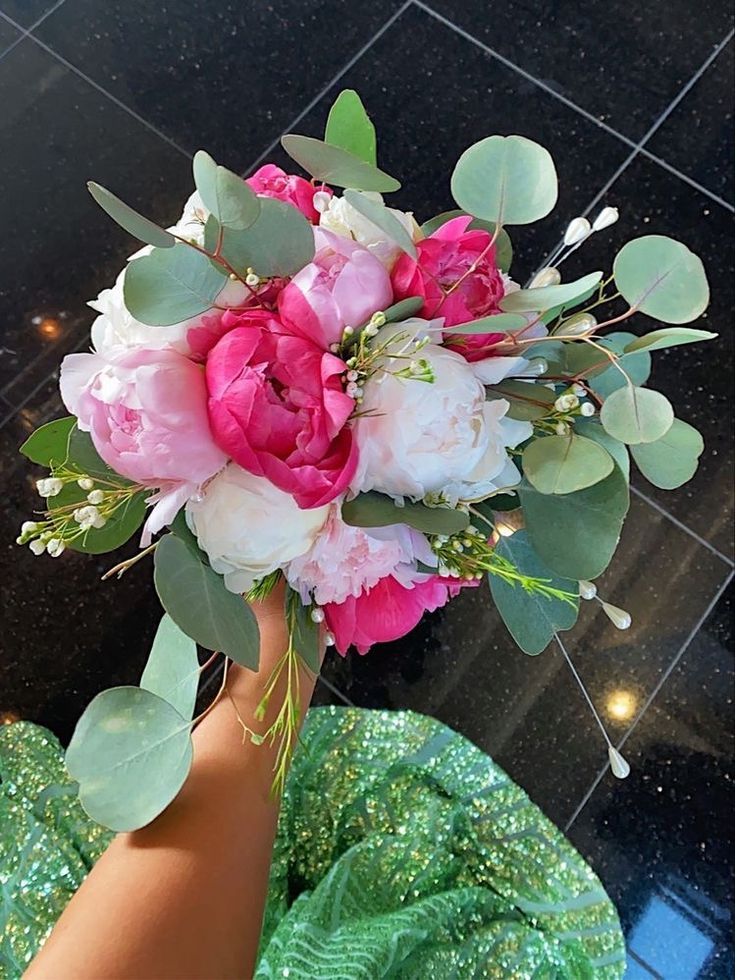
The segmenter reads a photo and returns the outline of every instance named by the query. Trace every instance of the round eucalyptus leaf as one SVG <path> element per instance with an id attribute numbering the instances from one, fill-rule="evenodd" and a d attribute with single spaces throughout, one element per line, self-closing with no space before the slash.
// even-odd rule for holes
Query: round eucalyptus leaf
<path id="1" fill-rule="evenodd" d="M 548 415 L 553 411 L 553 406 L 557 396 L 555 391 L 542 384 L 537 384 L 511 379 L 507 379 L 486 389 L 486 396 L 487 400 L 505 399 L 510 404 L 506 415 L 510 418 L 522 421 L 535 421 Z"/>
<path id="2" fill-rule="evenodd" d="M 288 203 L 269 198 L 261 198 L 259 216 L 251 226 L 243 231 L 224 229 L 221 254 L 237 272 L 243 272 L 251 266 L 258 275 L 265 277 L 284 277 L 293 275 L 312 260 L 315 250 L 313 228 L 304 215 Z M 213 252 L 217 240 L 218 228 L 216 219 L 209 218 L 205 227 L 205 247 Z"/>
<path id="3" fill-rule="evenodd" d="M 20 452 L 33 462 L 41 465 L 50 467 L 54 464 L 61 464 L 67 459 L 69 436 L 77 421 L 74 415 L 54 420 L 38 427 L 20 447 Z"/>
<path id="4" fill-rule="evenodd" d="M 668 323 L 683 323 L 693 321 L 703 313 L 709 302 L 709 289 L 703 265 L 700 259 L 683 244 L 666 236 L 650 235 L 632 240 L 623 247 L 614 260 L 613 273 L 618 290 L 631 306 L 650 316 Z"/>
<path id="5" fill-rule="evenodd" d="M 282 145 L 287 154 L 316 179 L 340 187 L 384 193 L 396 191 L 401 186 L 399 181 L 339 146 L 334 146 L 313 138 L 288 133 L 281 138 Z"/>
<path id="6" fill-rule="evenodd" d="M 597 338 L 597 342 L 617 354 L 619 367 L 625 371 L 625 376 L 618 367 L 611 365 L 599 374 L 595 373 L 590 376 L 590 385 L 595 393 L 604 399 L 617 390 L 627 384 L 626 375 L 634 385 L 643 386 L 650 376 L 652 364 L 650 353 L 646 350 L 641 350 L 625 353 L 627 345 L 637 336 L 627 331 L 617 331 L 602 337 Z"/>
<path id="7" fill-rule="evenodd" d="M 260 200 L 242 178 L 228 169 L 218 165 L 206 151 L 198 150 L 193 159 L 193 170 L 196 187 L 204 205 L 215 217 L 221 226 L 235 230 L 245 230 L 257 219 L 260 209 Z"/>
<path id="8" fill-rule="evenodd" d="M 193 640 L 181 631 L 168 614 L 164 614 L 159 624 L 139 686 L 170 703 L 185 720 L 192 719 L 195 704 L 200 674 L 196 645 Z"/>
<path id="9" fill-rule="evenodd" d="M 691 479 L 697 469 L 699 459 L 705 446 L 701 434 L 689 424 L 675 418 L 672 426 L 663 437 L 655 441 L 631 447 L 631 453 L 641 473 L 654 485 L 662 489 L 670 490 L 678 488 Z"/>
<path id="10" fill-rule="evenodd" d="M 169 248 L 175 246 L 176 240 L 172 234 L 137 212 L 111 192 L 93 181 L 88 181 L 87 187 L 91 195 L 98 205 L 119 225 L 132 236 L 145 243 L 162 248 Z"/>
<path id="11" fill-rule="evenodd" d="M 374 201 L 357 191 L 346 189 L 343 196 L 346 201 L 369 221 L 385 234 L 390 240 L 394 242 L 406 253 L 415 258 L 417 253 L 412 238 L 395 215 L 380 202 Z"/>
<path id="12" fill-rule="evenodd" d="M 498 233 L 495 243 L 495 260 L 498 268 L 503 272 L 508 273 L 512 264 L 513 252 L 511 240 L 506 230 L 502 227 Z M 425 236 L 430 236 L 450 219 L 469 214 L 461 209 L 454 209 L 439 214 L 425 222 L 421 226 L 421 230 Z M 468 231 L 480 229 L 489 232 L 491 236 L 495 234 L 496 224 L 472 216 L 472 220 L 467 227 Z"/>
<path id="13" fill-rule="evenodd" d="M 130 498 L 118 507 L 108 519 L 102 528 L 91 528 L 69 544 L 70 549 L 88 554 L 103 554 L 116 550 L 133 537 L 146 519 L 146 499 L 150 494 L 150 490 L 143 490 Z M 65 490 L 56 498 L 60 502 L 73 502 L 78 506 L 83 506 L 86 502 L 86 492 L 80 490 L 79 499 L 71 501 L 61 497 Z"/>
<path id="14" fill-rule="evenodd" d="M 597 418 L 576 417 L 574 421 L 574 429 L 579 435 L 598 443 L 605 448 L 621 471 L 629 483 L 630 459 L 627 447 L 622 443 L 608 434 L 602 426 Z"/>
<path id="15" fill-rule="evenodd" d="M 396 524 L 406 524 L 420 531 L 430 534 L 452 535 L 465 529 L 469 523 L 469 516 L 462 511 L 441 507 L 431 507 L 418 503 L 407 502 L 402 506 L 397 506 L 391 497 L 373 491 L 359 494 L 352 500 L 345 502 L 342 507 L 342 519 L 348 524 L 359 527 L 378 527 Z"/>
<path id="16" fill-rule="evenodd" d="M 155 249 L 149 254 L 128 263 L 124 280 L 124 302 L 130 314 L 142 323 L 153 326 L 173 325 L 210 309 L 226 283 L 223 269 L 213 264 L 207 256 L 182 243 L 170 249 Z"/>
<path id="17" fill-rule="evenodd" d="M 625 352 L 633 352 L 641 350 L 657 350 L 686 344 L 715 339 L 718 335 L 712 332 L 688 328 L 673 327 L 665 329 L 656 330 L 630 341 L 625 348 Z"/>
<path id="18" fill-rule="evenodd" d="M 168 534 L 159 540 L 155 553 L 154 566 L 154 583 L 163 607 L 180 629 L 193 640 L 210 650 L 221 652 L 238 664 L 256 671 L 259 661 L 259 633 L 255 616 L 242 597 L 231 592 L 226 588 L 223 578 L 197 557 L 186 543 L 174 534 Z"/>
<path id="19" fill-rule="evenodd" d="M 330 110 L 327 121 L 324 139 L 326 143 L 340 147 L 372 166 L 376 165 L 377 145 L 375 128 L 369 117 L 357 92 L 350 89 L 341 91 Z"/>
<path id="20" fill-rule="evenodd" d="M 80 718 L 66 753 L 66 763 L 69 773 L 79 784 L 79 798 L 84 809 L 93 820 L 115 831 L 133 831 L 148 824 L 166 808 L 178 793 L 188 774 L 193 759 L 189 725 L 168 702 L 145 690 L 128 686 L 109 689 L 96 696 Z"/>
<path id="21" fill-rule="evenodd" d="M 547 215 L 556 204 L 558 193 L 557 175 L 552 158 L 546 149 L 532 141 L 517 135 L 505 136 L 495 135 L 482 140 L 467 149 L 458 160 L 451 179 L 451 192 L 458 206 L 476 217 L 503 225 L 518 225 L 532 223 Z"/>
<path id="22" fill-rule="evenodd" d="M 519 585 L 514 585 L 496 576 L 488 575 L 491 594 L 502 619 L 518 646 L 528 655 L 537 655 L 547 647 L 555 632 L 572 628 L 577 620 L 579 601 L 571 602 L 526 591 Z M 554 573 L 543 562 L 533 547 L 525 530 L 518 530 L 509 536 L 500 538 L 496 546 L 497 553 L 511 562 L 517 570 L 526 575 L 544 580 L 551 587 L 575 594 L 578 588 L 577 583 Z"/>
<path id="23" fill-rule="evenodd" d="M 607 478 L 591 487 L 567 495 L 542 494 L 525 478 L 518 487 L 529 539 L 540 557 L 556 573 L 572 579 L 594 579 L 604 571 L 615 552 L 629 504 L 628 482 L 616 466 Z"/>
<path id="24" fill-rule="evenodd" d="M 531 484 L 543 494 L 568 494 L 596 484 L 609 475 L 615 465 L 613 459 L 603 446 L 589 439 L 571 433 L 565 436 L 557 435 L 537 438 L 528 443 L 523 453 L 522 461 L 524 474 Z"/>
<path id="25" fill-rule="evenodd" d="M 673 409 L 667 398 L 662 394 L 654 390 L 626 384 L 612 393 L 604 402 L 600 414 L 600 419 L 606 431 L 614 438 L 627 444 L 649 443 L 660 439 L 670 428 L 674 419 Z"/>
<path id="26" fill-rule="evenodd" d="M 500 306 L 505 312 L 541 312 L 573 305 L 589 294 L 598 285 L 602 278 L 602 271 L 591 273 L 573 282 L 519 290 L 507 294 L 501 301 Z"/>

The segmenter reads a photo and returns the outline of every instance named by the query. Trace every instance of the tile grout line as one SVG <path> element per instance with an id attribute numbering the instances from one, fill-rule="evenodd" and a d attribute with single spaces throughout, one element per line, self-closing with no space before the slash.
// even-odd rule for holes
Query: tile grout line
<path id="1" fill-rule="evenodd" d="M 319 102 L 334 85 L 364 56 L 377 40 L 395 23 L 411 4 L 413 0 L 407 0 L 394 12 L 374 34 L 342 67 L 317 94 L 296 117 L 291 120 L 286 127 L 246 169 L 243 174 L 249 173 L 263 161 L 279 144 L 282 135 L 291 131 Z"/>
<path id="2" fill-rule="evenodd" d="M 330 691 L 342 700 L 347 705 L 351 707 L 356 707 L 353 701 L 337 687 L 320 674 L 318 680 Z"/>
<path id="3" fill-rule="evenodd" d="M 645 157 L 689 185 L 694 189 L 706 196 L 725 209 L 732 213 L 735 212 L 735 205 L 722 198 L 699 183 L 644 147 L 639 152 Z"/>
<path id="4" fill-rule="evenodd" d="M 735 576 L 735 571 L 731 570 L 716 591 L 706 609 L 688 635 L 648 697 L 631 725 L 617 744 L 619 751 L 624 746 L 681 660 L 699 631 L 714 609 L 727 588 Z M 601 768 L 590 787 L 587 791 L 564 827 L 564 834 L 568 833 L 596 790 L 603 777 L 610 767 L 608 762 Z"/>
<path id="5" fill-rule="evenodd" d="M 630 491 L 650 506 L 709 551 L 724 562 L 727 566 L 731 568 L 735 567 L 735 561 L 721 552 L 713 545 L 673 515 L 654 499 L 650 497 L 638 488 L 631 484 Z"/>
<path id="6" fill-rule="evenodd" d="M 64 4 L 66 0 L 58 0 L 55 4 L 47 10 L 27 28 L 23 27 L 2 11 L 0 11 L 0 17 L 16 29 L 22 33 L 5 49 L 0 54 L 0 61 L 34 30 L 44 22 L 47 18 Z"/>
<path id="7" fill-rule="evenodd" d="M 28 33 L 26 37 L 58 61 L 119 108 L 121 109 L 188 159 L 192 157 L 192 153 L 185 149 L 138 113 L 115 96 L 52 48 L 33 34 Z"/>

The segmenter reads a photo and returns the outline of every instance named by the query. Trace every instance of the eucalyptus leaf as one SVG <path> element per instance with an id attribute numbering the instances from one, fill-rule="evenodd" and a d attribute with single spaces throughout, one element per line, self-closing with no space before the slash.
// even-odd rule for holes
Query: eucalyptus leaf
<path id="1" fill-rule="evenodd" d="M 671 328 L 655 330 L 645 335 L 635 338 L 625 348 L 625 352 L 633 352 L 641 350 L 646 350 L 650 351 L 673 347 L 680 345 L 715 339 L 718 335 L 712 332 L 687 328 Z"/>
<path id="2" fill-rule="evenodd" d="M 412 238 L 395 215 L 380 202 L 374 201 L 357 191 L 349 189 L 344 191 L 344 199 L 370 222 L 383 232 L 406 253 L 415 258 L 417 254 Z"/>
<path id="3" fill-rule="evenodd" d="M 499 313 L 476 320 L 447 328 L 446 333 L 457 334 L 469 334 L 512 333 L 525 327 L 528 323 L 527 318 L 519 314 L 505 313 Z"/>
<path id="4" fill-rule="evenodd" d="M 344 149 L 313 138 L 292 134 L 281 137 L 282 145 L 287 154 L 316 179 L 340 187 L 384 193 L 395 191 L 401 187 L 399 181 Z"/>
<path id="5" fill-rule="evenodd" d="M 344 503 L 342 507 L 342 519 L 349 525 L 360 527 L 378 527 L 396 524 L 406 524 L 426 534 L 452 535 L 465 529 L 469 523 L 469 516 L 462 511 L 439 507 L 428 507 L 422 504 L 407 502 L 402 506 L 397 506 L 391 498 L 375 491 L 360 494 L 352 500 Z"/>
<path id="6" fill-rule="evenodd" d="M 517 380 L 507 379 L 496 385 L 486 388 L 486 399 L 491 400 L 504 399 L 509 402 L 508 417 L 523 421 L 535 421 L 550 414 L 557 396 L 555 391 L 545 386 Z"/>
<path id="7" fill-rule="evenodd" d="M 511 240 L 506 230 L 502 227 L 498 233 L 495 243 L 495 260 L 498 268 L 505 273 L 509 273 L 512 262 L 513 252 Z M 431 235 L 449 220 L 469 213 L 458 208 L 440 214 L 422 224 L 421 231 L 427 236 Z M 494 222 L 490 222 L 471 216 L 472 220 L 467 227 L 468 231 L 480 229 L 488 232 L 491 236 L 495 234 L 496 226 Z"/>
<path id="8" fill-rule="evenodd" d="M 70 775 L 79 783 L 79 799 L 86 813 L 95 821 L 117 832 L 132 831 L 146 825 L 162 812 L 177 795 L 189 772 L 193 755 L 189 723 L 166 701 L 154 694 L 136 687 L 117 687 L 103 692 L 93 699 L 79 720 L 66 753 L 66 765 Z"/>
<path id="9" fill-rule="evenodd" d="M 525 591 L 521 586 L 506 582 L 498 576 L 488 575 L 491 594 L 502 619 L 518 646 L 529 655 L 538 655 L 546 648 L 556 632 L 572 628 L 577 620 L 579 601 L 573 602 Z M 500 538 L 495 549 L 499 556 L 508 559 L 522 574 L 545 580 L 550 587 L 574 594 L 578 591 L 577 583 L 554 573 L 542 561 L 533 547 L 525 530 L 518 530 L 509 536 Z"/>
<path id="10" fill-rule="evenodd" d="M 183 719 L 188 720 L 192 718 L 195 704 L 200 674 L 196 645 L 193 640 L 181 631 L 168 614 L 164 614 L 159 624 L 146 665 L 140 680 L 140 687 L 156 695 L 171 704 Z"/>
<path id="11" fill-rule="evenodd" d="M 321 668 L 321 653 L 320 626 L 311 619 L 310 610 L 302 604 L 299 597 L 296 596 L 290 600 L 294 603 L 294 642 L 296 650 L 312 673 L 318 675 Z M 291 590 L 287 590 L 287 603 L 291 594 Z"/>
<path id="12" fill-rule="evenodd" d="M 467 149 L 458 160 L 451 178 L 452 195 L 459 207 L 476 217 L 503 225 L 518 225 L 532 223 L 547 215 L 556 204 L 558 193 L 557 175 L 551 156 L 545 148 L 532 141 L 518 135 L 504 136 L 495 135 L 482 140 Z"/>
<path id="13" fill-rule="evenodd" d="M 154 583 L 163 607 L 180 629 L 196 642 L 210 650 L 222 652 L 233 661 L 255 671 L 259 662 L 259 633 L 254 614 L 242 598 L 227 589 L 222 578 L 193 554 L 188 545 L 175 535 L 169 533 L 159 540 L 155 553 Z"/>
<path id="14" fill-rule="evenodd" d="M 637 238 L 626 244 L 616 256 L 613 269 L 616 286 L 631 307 L 667 323 L 683 323 L 693 321 L 703 313 L 709 303 L 709 287 L 701 260 L 683 244 L 666 236 L 649 235 Z"/>
<path id="15" fill-rule="evenodd" d="M 413 296 L 399 301 L 386 308 L 383 312 L 386 318 L 386 323 L 401 322 L 419 313 L 425 303 L 423 297 Z"/>
<path id="16" fill-rule="evenodd" d="M 86 476 L 103 478 L 121 487 L 132 486 L 131 482 L 118 474 L 113 470 L 102 460 L 97 451 L 88 432 L 82 432 L 75 424 L 69 432 L 64 462 L 67 467 Z"/>
<path id="17" fill-rule="evenodd" d="M 102 528 L 91 528 L 67 545 L 73 550 L 88 554 L 102 554 L 116 550 L 133 537 L 146 519 L 146 499 L 150 494 L 150 490 L 143 490 L 134 495 L 116 509 L 106 522 Z M 78 500 L 68 500 L 65 489 L 54 499 L 60 503 L 73 502 L 80 506 L 87 503 L 85 492 L 80 490 Z"/>
<path id="18" fill-rule="evenodd" d="M 604 399 L 617 390 L 627 384 L 626 375 L 634 385 L 643 386 L 650 376 L 652 364 L 650 353 L 645 349 L 625 354 L 625 347 L 637 336 L 627 331 L 618 331 L 596 339 L 598 343 L 618 354 L 618 365 L 625 371 L 625 375 L 612 364 L 598 375 L 596 371 L 589 376 L 591 386 L 594 392 Z"/>
<path id="19" fill-rule="evenodd" d="M 627 444 L 649 443 L 660 439 L 670 428 L 674 419 L 673 409 L 667 398 L 657 391 L 630 385 L 625 385 L 612 393 L 604 402 L 600 414 L 600 419 L 606 431 L 614 438 Z"/>
<path id="20" fill-rule="evenodd" d="M 169 526 L 169 530 L 181 540 L 185 543 L 194 556 L 204 564 L 210 564 L 208 557 L 204 551 L 199 546 L 197 539 L 187 524 L 185 513 L 185 508 L 181 508 Z"/>
<path id="21" fill-rule="evenodd" d="M 256 220 L 260 211 L 260 200 L 243 179 L 235 173 L 217 164 L 205 150 L 198 150 L 193 158 L 193 170 L 196 187 L 204 205 L 215 217 L 221 226 L 235 230 L 243 230 L 251 226 Z"/>
<path id="22" fill-rule="evenodd" d="M 554 435 L 534 439 L 525 446 L 522 459 L 523 472 L 530 483 L 543 494 L 568 494 L 594 485 L 609 475 L 615 465 L 612 457 L 600 444 L 573 433 L 566 435 Z"/>
<path id="23" fill-rule="evenodd" d="M 375 128 L 369 117 L 357 92 L 347 88 L 341 92 L 330 109 L 326 126 L 324 139 L 326 143 L 342 148 L 370 165 L 376 166 L 377 144 Z"/>
<path id="24" fill-rule="evenodd" d="M 163 326 L 175 324 L 204 312 L 213 306 L 218 295 L 226 284 L 223 268 L 213 264 L 207 256 L 182 243 L 171 249 L 155 249 L 148 255 L 135 259 L 128 264 L 124 281 L 124 303 L 131 315 L 142 323 L 153 326 Z"/>
<path id="25" fill-rule="evenodd" d="M 507 294 L 500 302 L 501 309 L 507 312 L 519 313 L 524 312 L 541 312 L 554 308 L 572 305 L 579 301 L 598 285 L 602 278 L 602 271 L 591 273 L 573 282 L 535 288 L 518 290 Z"/>
<path id="26" fill-rule="evenodd" d="M 137 212 L 108 190 L 95 182 L 89 180 L 87 187 L 91 195 L 99 206 L 119 225 L 132 236 L 145 243 L 162 248 L 169 248 L 175 246 L 176 240 L 172 234 Z"/>
<path id="27" fill-rule="evenodd" d="M 306 218 L 290 204 L 272 198 L 262 198 L 258 217 L 254 224 L 243 231 L 224 229 L 221 254 L 236 271 L 242 273 L 251 266 L 258 275 L 265 277 L 284 277 L 293 275 L 310 262 L 315 252 L 313 228 Z M 213 252 L 217 239 L 218 227 L 215 219 L 210 217 L 205 226 L 205 247 Z"/>
<path id="28" fill-rule="evenodd" d="M 631 446 L 631 453 L 641 473 L 654 485 L 662 489 L 670 490 L 678 488 L 687 482 L 696 472 L 699 460 L 704 448 L 704 443 L 701 435 L 695 428 L 679 419 L 674 419 L 672 426 L 663 437 L 653 442 Z"/>
<path id="29" fill-rule="evenodd" d="M 47 467 L 64 462 L 67 457 L 69 436 L 77 421 L 74 415 L 54 420 L 43 425 L 36 429 L 20 447 L 20 452 L 33 462 Z"/>
<path id="30" fill-rule="evenodd" d="M 591 487 L 565 495 L 542 494 L 524 478 L 517 490 L 522 506 L 529 539 L 542 560 L 557 573 L 572 579 L 594 579 L 604 571 L 615 552 L 629 504 L 628 482 L 616 466 L 608 477 Z"/>
<path id="31" fill-rule="evenodd" d="M 577 417 L 574 421 L 574 429 L 580 435 L 596 442 L 605 448 L 628 481 L 630 476 L 630 461 L 628 449 L 625 445 L 608 434 L 597 419 L 593 418 Z"/>

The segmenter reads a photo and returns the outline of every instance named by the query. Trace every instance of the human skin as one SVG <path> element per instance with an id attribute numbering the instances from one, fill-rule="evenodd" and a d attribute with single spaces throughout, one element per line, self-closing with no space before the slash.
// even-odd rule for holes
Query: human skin
<path id="1" fill-rule="evenodd" d="M 24 976 L 29 980 L 166 980 L 204 980 L 252 977 L 260 934 L 279 807 L 271 792 L 276 746 L 246 742 L 234 708 L 250 724 L 270 675 L 288 641 L 281 586 L 265 602 L 253 605 L 261 635 L 260 666 L 257 674 L 231 665 L 227 685 L 234 704 L 225 695 L 204 718 L 193 733 L 194 755 L 191 773 L 174 802 L 148 826 L 116 837 L 72 899 Z M 315 678 L 301 672 L 300 696 L 302 720 L 312 695 Z M 284 692 L 279 685 L 272 696 L 263 731 L 277 710 Z"/>

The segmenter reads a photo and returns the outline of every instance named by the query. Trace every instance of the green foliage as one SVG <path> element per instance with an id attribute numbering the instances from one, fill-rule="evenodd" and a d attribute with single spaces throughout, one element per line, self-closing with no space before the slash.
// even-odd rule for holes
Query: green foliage
<path id="1" fill-rule="evenodd" d="M 51 467 L 55 464 L 62 464 L 67 459 L 69 438 L 71 431 L 76 425 L 76 418 L 72 416 L 54 420 L 43 425 L 36 429 L 20 447 L 20 452 L 33 462 L 45 466 Z"/>
<path id="2" fill-rule="evenodd" d="M 689 424 L 678 419 L 674 419 L 672 426 L 663 437 L 655 441 L 632 446 L 631 452 L 636 463 L 641 472 L 651 483 L 660 488 L 669 490 L 675 489 L 688 481 L 697 470 L 699 458 L 704 450 L 704 442 L 699 432 Z"/>
<path id="3" fill-rule="evenodd" d="M 589 488 L 565 495 L 542 494 L 524 478 L 518 488 L 529 538 L 540 558 L 558 574 L 573 579 L 594 579 L 604 571 L 614 554 L 629 505 L 629 494 L 627 480 L 616 466 L 606 479 Z"/>
<path id="4" fill-rule="evenodd" d="M 613 272 L 617 288 L 631 306 L 652 317 L 667 323 L 683 323 L 692 321 L 702 314 L 709 302 L 709 289 L 702 261 L 683 244 L 666 236 L 650 235 L 637 238 L 626 244 L 616 256 Z"/>
<path id="5" fill-rule="evenodd" d="M 172 234 L 137 212 L 105 188 L 92 181 L 88 181 L 87 187 L 91 195 L 99 206 L 119 225 L 132 236 L 147 244 L 162 248 L 169 248 L 175 246 L 176 240 Z"/>
<path id="6" fill-rule="evenodd" d="M 602 279 L 602 272 L 593 272 L 573 282 L 535 288 L 518 290 L 508 294 L 501 300 L 501 308 L 507 312 L 540 312 L 574 305 L 590 294 Z"/>
<path id="7" fill-rule="evenodd" d="M 443 507 L 429 507 L 419 503 L 406 502 L 402 507 L 397 506 L 391 498 L 375 491 L 360 494 L 352 500 L 344 503 L 342 509 L 342 519 L 348 524 L 359 527 L 377 527 L 403 523 L 427 534 L 444 535 L 452 535 L 465 529 L 469 523 L 469 516 L 464 512 Z"/>
<path id="8" fill-rule="evenodd" d="M 630 461 L 627 446 L 608 434 L 596 418 L 587 418 L 579 416 L 574 419 L 574 428 L 579 435 L 596 442 L 605 448 L 628 481 L 630 472 Z"/>
<path id="9" fill-rule="evenodd" d="M 360 213 L 382 231 L 405 252 L 415 258 L 416 254 L 416 248 L 410 235 L 395 215 L 381 203 L 370 199 L 357 191 L 346 189 L 343 195 L 346 201 Z"/>
<path id="10" fill-rule="evenodd" d="M 200 673 L 196 644 L 185 634 L 179 628 L 168 615 L 164 614 L 158 627 L 140 682 L 140 687 L 156 695 L 171 704 L 183 719 L 191 721 L 195 704 Z"/>
<path id="11" fill-rule="evenodd" d="M 376 131 L 356 91 L 348 89 L 341 92 L 331 107 L 327 121 L 324 139 L 326 143 L 343 149 L 372 166 L 376 166 L 377 150 Z"/>
<path id="12" fill-rule="evenodd" d="M 502 619 L 518 646 L 527 654 L 537 655 L 545 649 L 557 631 L 570 629 L 577 621 L 579 600 L 573 601 L 526 590 L 519 585 L 513 585 L 496 576 L 489 575 L 491 594 Z M 518 530 L 509 536 L 500 538 L 495 549 L 498 554 L 513 564 L 518 571 L 530 577 L 543 580 L 550 587 L 567 593 L 576 594 L 578 590 L 577 583 L 554 573 L 541 560 L 532 545 L 526 531 Z"/>
<path id="13" fill-rule="evenodd" d="M 281 142 L 285 152 L 316 179 L 340 187 L 384 193 L 395 191 L 400 188 L 400 183 L 392 177 L 339 146 L 334 146 L 313 138 L 292 134 L 282 136 Z"/>
<path id="14" fill-rule="evenodd" d="M 526 318 L 518 314 L 508 313 L 499 313 L 466 323 L 454 326 L 447 330 L 448 333 L 457 334 L 511 333 L 524 328 L 528 322 Z"/>
<path id="15" fill-rule="evenodd" d="M 482 140 L 467 149 L 458 160 L 451 179 L 452 194 L 459 207 L 477 217 L 503 225 L 517 225 L 531 223 L 547 215 L 556 204 L 558 192 L 557 177 L 553 161 L 547 150 L 536 143 L 523 137 L 514 135 L 505 137 L 496 135 Z"/>
<path id="16" fill-rule="evenodd" d="M 179 628 L 196 642 L 210 650 L 221 652 L 238 664 L 256 671 L 259 661 L 259 633 L 254 615 L 243 599 L 227 589 L 222 578 L 195 556 L 187 544 L 174 534 L 168 534 L 160 540 L 155 552 L 155 586 L 163 607 Z"/>
<path id="17" fill-rule="evenodd" d="M 487 388 L 486 393 L 487 400 L 494 400 L 499 398 L 507 400 L 510 406 L 507 413 L 508 417 L 524 421 L 535 421 L 551 413 L 557 396 L 555 391 L 544 386 L 510 379 L 506 379 L 498 384 Z"/>
<path id="18" fill-rule="evenodd" d="M 601 444 L 571 432 L 567 435 L 556 435 L 533 439 L 527 444 L 522 457 L 523 471 L 529 482 L 540 492 L 546 494 L 568 494 L 597 484 L 610 474 L 614 466 L 613 458 Z"/>
<path id="19" fill-rule="evenodd" d="M 170 249 L 158 249 L 129 263 L 124 280 L 124 302 L 131 315 L 143 323 L 153 326 L 172 325 L 204 312 L 212 307 L 219 293 L 226 283 L 224 270 L 211 262 L 207 256 L 185 244 L 179 244 Z"/>
<path id="20" fill-rule="evenodd" d="M 258 275 L 265 277 L 292 276 L 313 259 L 315 249 L 313 230 L 307 219 L 292 205 L 275 199 L 263 198 L 260 202 L 260 211 L 256 221 L 244 231 L 225 229 L 223 234 L 221 254 L 236 272 L 242 273 L 252 267 Z M 219 226 L 214 218 L 210 217 L 205 225 L 205 247 L 213 253 L 218 239 Z"/>
<path id="21" fill-rule="evenodd" d="M 177 514 L 169 526 L 169 530 L 184 543 L 185 543 L 194 556 L 199 560 L 205 564 L 209 564 L 208 557 L 204 551 L 200 549 L 196 537 L 190 529 L 187 523 L 185 513 L 185 508 L 182 508 Z"/>
<path id="22" fill-rule="evenodd" d="M 632 340 L 625 348 L 626 353 L 645 349 L 651 351 L 686 344 L 715 339 L 718 335 L 712 332 L 687 328 L 671 328 L 656 330 Z"/>
<path id="23" fill-rule="evenodd" d="M 297 652 L 312 673 L 319 674 L 321 667 L 321 655 L 320 626 L 311 619 L 310 608 L 303 605 L 298 594 L 289 588 L 286 594 L 286 602 L 287 614 L 292 627 L 293 644 Z"/>
<path id="24" fill-rule="evenodd" d="M 634 385 L 643 385 L 649 378 L 652 364 L 650 355 L 646 349 L 625 354 L 625 348 L 637 336 L 629 332 L 623 331 L 617 331 L 596 339 L 598 343 L 618 355 L 618 364 L 624 371 Z M 612 364 L 599 374 L 593 375 L 590 384 L 594 392 L 602 398 L 606 398 L 615 391 L 627 384 L 626 376 Z M 598 356 L 602 359 L 603 355 L 598 351 Z"/>
<path id="25" fill-rule="evenodd" d="M 422 297 L 408 297 L 388 307 L 383 312 L 386 319 L 386 323 L 399 322 L 418 314 L 424 305 L 424 301 Z"/>
<path id="26" fill-rule="evenodd" d="M 79 720 L 66 754 L 66 763 L 69 773 L 79 784 L 80 802 L 89 816 L 98 823 L 118 832 L 135 830 L 147 824 L 163 811 L 178 793 L 190 769 L 192 758 L 190 725 L 166 700 L 138 687 L 117 687 L 103 692 L 94 698 Z"/>
<path id="27" fill-rule="evenodd" d="M 241 177 L 216 163 L 206 151 L 198 150 L 193 158 L 193 173 L 197 189 L 204 205 L 215 217 L 221 226 L 235 230 L 244 230 L 254 223 L 260 211 L 260 200 Z"/>
<path id="28" fill-rule="evenodd" d="M 506 230 L 502 227 L 498 233 L 495 243 L 495 258 L 498 268 L 505 273 L 509 273 L 512 262 L 513 252 L 511 240 Z M 455 209 L 442 213 L 423 223 L 421 229 L 425 236 L 430 236 L 448 221 L 469 213 L 460 209 Z M 472 220 L 468 226 L 467 230 L 481 229 L 489 232 L 491 236 L 495 234 L 496 224 L 472 216 Z"/>
<path id="29" fill-rule="evenodd" d="M 660 439 L 671 427 L 674 417 L 673 409 L 669 401 L 660 393 L 653 390 L 626 384 L 614 392 L 604 401 L 600 414 L 600 419 L 604 428 L 611 436 L 626 444 L 649 443 Z"/>
<path id="30" fill-rule="evenodd" d="M 91 528 L 77 538 L 68 542 L 68 546 L 73 550 L 88 554 L 103 554 L 116 550 L 129 540 L 142 525 L 146 515 L 146 499 L 150 494 L 150 490 L 142 490 L 123 501 L 108 518 L 102 528 Z M 61 505 L 72 504 L 82 507 L 86 502 L 86 493 L 72 483 L 63 489 L 58 496 L 51 500 Z"/>

